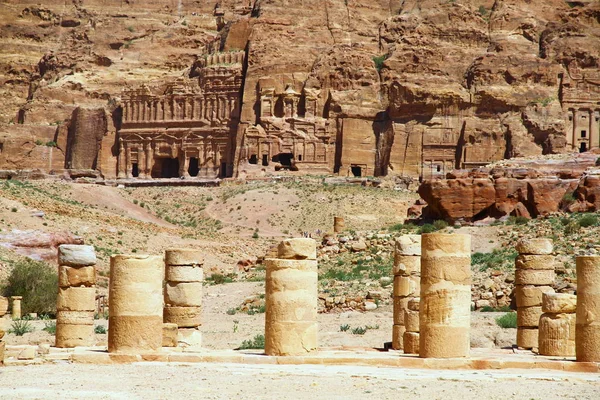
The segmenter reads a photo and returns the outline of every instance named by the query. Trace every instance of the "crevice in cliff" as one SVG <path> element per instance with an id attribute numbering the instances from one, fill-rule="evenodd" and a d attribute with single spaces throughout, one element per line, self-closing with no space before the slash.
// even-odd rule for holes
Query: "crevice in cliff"
<path id="1" fill-rule="evenodd" d="M 328 5 L 328 0 L 325 0 L 324 2 L 325 8 L 326 22 L 326 26 L 330 34 L 334 45 L 336 44 L 336 41 L 332 30 L 330 26 L 330 21 Z"/>

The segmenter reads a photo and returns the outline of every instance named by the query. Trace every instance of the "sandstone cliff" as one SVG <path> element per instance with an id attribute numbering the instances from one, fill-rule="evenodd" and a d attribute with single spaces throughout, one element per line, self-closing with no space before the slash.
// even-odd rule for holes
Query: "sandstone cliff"
<path id="1" fill-rule="evenodd" d="M 281 169 L 347 175 L 396 175 L 429 178 L 444 175 L 452 169 L 475 167 L 505 158 L 587 150 L 600 146 L 600 3 L 591 1 L 570 2 L 552 0 L 540 3 L 511 0 L 315 0 L 139 1 L 101 0 L 47 1 L 9 0 L 0 3 L 0 99 L 0 169 L 58 171 L 78 165 L 99 170 L 105 177 L 224 176 L 258 175 Z M 106 116 L 76 121 L 78 110 L 103 109 Z M 73 126 L 89 126 L 94 132 L 80 132 Z"/>

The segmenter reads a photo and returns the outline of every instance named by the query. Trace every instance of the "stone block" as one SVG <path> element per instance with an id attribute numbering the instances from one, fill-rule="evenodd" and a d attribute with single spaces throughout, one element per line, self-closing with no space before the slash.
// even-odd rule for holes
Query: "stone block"
<path id="1" fill-rule="evenodd" d="M 279 243 L 277 250 L 279 259 L 308 260 L 316 260 L 316 244 L 315 240 L 308 238 L 294 238 L 290 239 L 286 239 Z"/>
<path id="2" fill-rule="evenodd" d="M 540 255 L 549 255 L 553 253 L 553 243 L 551 239 L 539 238 L 533 239 L 522 239 L 518 242 L 516 246 L 516 250 L 519 254 Z"/>
<path id="3" fill-rule="evenodd" d="M 61 265 L 76 267 L 91 266 L 96 264 L 97 262 L 95 251 L 93 246 L 81 245 L 63 244 L 58 247 L 58 264 Z"/>
<path id="4" fill-rule="evenodd" d="M 527 285 L 548 286 L 553 284 L 555 277 L 555 270 L 539 270 L 525 269 L 515 270 L 515 285 Z"/>
<path id="5" fill-rule="evenodd" d="M 395 276 L 394 281 L 393 296 L 418 296 L 420 292 L 420 281 L 419 277 L 415 276 Z"/>
<path id="6" fill-rule="evenodd" d="M 545 313 L 575 313 L 577 305 L 577 296 L 575 295 L 564 293 L 544 293 L 542 297 L 542 311 Z"/>
<path id="7" fill-rule="evenodd" d="M 549 286 L 518 285 L 516 285 L 514 291 L 515 289 L 515 295 L 517 307 L 541 306 L 543 293 L 554 293 L 554 289 Z"/>
<path id="8" fill-rule="evenodd" d="M 317 349 L 317 343 L 318 325 L 316 321 L 295 321 L 291 322 L 273 322 L 265 326 L 265 354 L 275 356 L 289 356 L 306 354 Z"/>
<path id="9" fill-rule="evenodd" d="M 518 255 L 515 261 L 515 265 L 516 269 L 524 269 L 547 270 L 555 270 L 556 260 L 553 255 Z"/>
<path id="10" fill-rule="evenodd" d="M 164 323 L 173 323 L 177 324 L 179 328 L 193 328 L 201 325 L 202 317 L 202 307 L 184 307 L 168 306 L 164 308 Z"/>
<path id="11" fill-rule="evenodd" d="M 169 249 L 165 251 L 165 264 L 168 266 L 187 266 L 202 265 L 204 262 L 204 251 L 193 249 Z"/>
<path id="12" fill-rule="evenodd" d="M 204 279 L 204 274 L 202 265 L 188 266 L 171 266 L 167 265 L 166 270 L 166 280 L 170 282 L 202 282 Z"/>
<path id="13" fill-rule="evenodd" d="M 178 331 L 178 344 L 188 347 L 200 347 L 202 344 L 202 335 L 201 331 L 195 328 L 180 328 Z"/>
<path id="14" fill-rule="evenodd" d="M 95 345 L 95 336 L 93 323 L 84 325 L 58 323 L 57 321 L 55 339 L 55 346 L 59 348 L 72 348 L 80 346 L 85 346 L 87 347 Z"/>
<path id="15" fill-rule="evenodd" d="M 403 337 L 404 333 L 406 330 L 404 326 L 402 325 L 393 325 L 392 330 L 392 349 L 397 350 L 402 350 L 403 348 Z"/>
<path id="16" fill-rule="evenodd" d="M 405 354 L 419 354 L 420 333 L 416 332 L 405 332 L 403 336 L 403 348 Z"/>
<path id="17" fill-rule="evenodd" d="M 176 283 L 168 282 L 165 286 L 165 303 L 170 306 L 195 307 L 201 307 L 202 305 L 203 286 L 202 282 L 178 282 Z"/>
<path id="18" fill-rule="evenodd" d="M 96 288 L 92 287 L 70 287 L 68 288 L 59 288 L 57 299 L 57 311 L 94 311 L 96 308 Z"/>
<path id="19" fill-rule="evenodd" d="M 418 297 L 414 297 L 409 300 L 407 305 L 407 309 L 413 311 L 419 311 L 420 309 L 420 298 Z"/>
<path id="20" fill-rule="evenodd" d="M 517 327 L 517 347 L 525 349 L 530 349 L 537 348 L 539 344 L 538 342 L 539 332 L 538 328 Z"/>
<path id="21" fill-rule="evenodd" d="M 539 319 L 542 314 L 542 307 L 538 306 L 531 307 L 522 307 L 517 309 L 517 327 L 539 327 Z"/>
<path id="22" fill-rule="evenodd" d="M 178 341 L 178 328 L 177 324 L 171 323 L 163 323 L 162 336 L 162 347 L 177 347 Z"/>
<path id="23" fill-rule="evenodd" d="M 406 329 L 407 332 L 419 332 L 419 312 L 417 311 L 405 310 L 404 315 L 404 325 Z"/>
<path id="24" fill-rule="evenodd" d="M 94 311 L 69 311 L 61 310 L 57 312 L 57 326 L 61 324 L 86 325 L 94 325 Z"/>
<path id="25" fill-rule="evenodd" d="M 33 360 L 36 356 L 36 346 L 25 345 L 20 348 L 16 356 L 17 360 Z"/>
<path id="26" fill-rule="evenodd" d="M 394 258 L 393 271 L 393 275 L 416 275 L 420 274 L 421 264 L 421 256 L 410 256 L 400 255 L 397 253 L 395 253 Z"/>
<path id="27" fill-rule="evenodd" d="M 74 267 L 63 265 L 58 266 L 58 275 L 59 287 L 63 288 L 72 287 L 81 287 L 79 286 L 91 287 L 96 284 L 96 269 L 94 266 Z"/>
<path id="28" fill-rule="evenodd" d="M 411 256 L 421 256 L 421 235 L 402 235 L 396 239 L 395 244 L 395 252 L 400 255 Z"/>
<path id="29" fill-rule="evenodd" d="M 394 325 L 404 325 L 404 310 L 406 310 L 408 306 L 408 303 L 411 299 L 411 297 L 393 297 L 393 321 Z"/>

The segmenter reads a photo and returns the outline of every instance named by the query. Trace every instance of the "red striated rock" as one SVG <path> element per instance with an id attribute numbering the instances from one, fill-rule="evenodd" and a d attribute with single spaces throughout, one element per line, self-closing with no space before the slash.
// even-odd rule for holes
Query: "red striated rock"
<path id="1" fill-rule="evenodd" d="M 558 211 L 561 202 L 565 194 L 573 192 L 577 186 L 578 180 L 562 180 L 557 178 L 555 179 L 548 179 L 528 180 L 529 204 L 530 208 L 533 212 L 532 216 L 545 216 L 551 213 Z"/>

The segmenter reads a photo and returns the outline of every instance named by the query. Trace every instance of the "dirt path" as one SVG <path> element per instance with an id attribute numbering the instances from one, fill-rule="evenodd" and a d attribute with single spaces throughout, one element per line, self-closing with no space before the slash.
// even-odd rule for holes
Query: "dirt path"
<path id="1" fill-rule="evenodd" d="M 502 371 L 444 371 L 345 366 L 199 364 L 179 364 L 149 363 L 125 365 L 88 365 L 62 364 L 4 368 L 0 370 L 0 399 L 152 399 L 185 398 L 222 399 L 345 399 L 350 398 L 373 399 L 445 399 L 478 400 L 483 399 L 514 400 L 533 399 L 596 399 L 600 388 L 600 376 L 593 374 L 579 374 L 549 371 L 510 370 Z"/>

